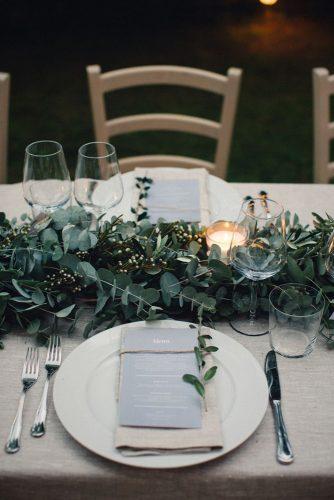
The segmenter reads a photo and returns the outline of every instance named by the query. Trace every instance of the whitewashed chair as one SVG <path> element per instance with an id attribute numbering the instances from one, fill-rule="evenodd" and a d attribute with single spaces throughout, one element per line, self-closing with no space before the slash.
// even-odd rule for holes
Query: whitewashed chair
<path id="1" fill-rule="evenodd" d="M 8 129 L 9 98 L 10 79 L 10 75 L 6 73 L 0 73 L 0 183 L 5 183 L 7 179 L 7 151 Z"/>
<path id="2" fill-rule="evenodd" d="M 313 68 L 313 97 L 314 119 L 314 181 L 318 183 L 328 183 L 331 178 L 334 177 L 334 162 L 330 162 L 330 143 L 334 138 L 334 122 L 331 122 L 330 113 L 330 96 L 334 94 L 334 75 L 330 75 L 329 71 L 324 68 Z"/>
<path id="3" fill-rule="evenodd" d="M 106 142 L 113 136 L 136 131 L 158 130 L 186 132 L 201 135 L 215 139 L 217 144 L 214 163 L 185 156 L 163 155 L 150 155 L 129 157 L 120 160 L 120 166 L 123 173 L 138 166 L 143 167 L 167 166 L 182 167 L 203 167 L 223 179 L 226 173 L 240 86 L 242 71 L 236 68 L 230 68 L 226 76 L 203 70 L 176 66 L 146 66 L 129 68 L 102 73 L 99 65 L 87 66 L 91 102 L 96 140 Z M 163 113 L 139 114 L 108 120 L 106 116 L 104 97 L 105 93 L 125 88 L 146 85 L 177 85 L 200 89 L 221 95 L 223 99 L 220 122 L 187 115 Z"/>

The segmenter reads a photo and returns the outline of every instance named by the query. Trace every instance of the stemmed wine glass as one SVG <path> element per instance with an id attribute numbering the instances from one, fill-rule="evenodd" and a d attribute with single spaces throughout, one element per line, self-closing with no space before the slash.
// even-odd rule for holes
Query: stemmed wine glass
<path id="1" fill-rule="evenodd" d="M 115 149 L 111 144 L 103 142 L 91 142 L 79 147 L 77 164 L 75 176 L 74 189 L 75 198 L 79 205 L 83 207 L 96 218 L 98 218 L 110 209 L 120 203 L 123 197 L 123 186 L 122 179 L 120 174 L 118 161 Z"/>
<path id="2" fill-rule="evenodd" d="M 68 171 L 62 146 L 58 142 L 49 140 L 35 142 L 27 146 L 25 153 L 23 180 L 23 190 L 25 199 L 32 208 L 34 218 L 44 214 L 49 214 L 62 207 L 66 207 L 70 202 L 72 189 L 69 171 Z"/>
<path id="3" fill-rule="evenodd" d="M 257 282 L 271 277 L 279 272 L 286 262 L 286 247 L 284 210 L 282 206 L 273 200 L 261 198 L 256 198 L 243 202 L 232 240 L 230 250 L 230 263 L 241 275 L 249 279 L 251 291 L 250 300 L 250 311 L 248 317 L 239 316 L 231 321 L 231 326 L 238 332 L 246 335 L 257 336 L 268 333 L 268 318 L 256 318 L 257 300 Z"/>

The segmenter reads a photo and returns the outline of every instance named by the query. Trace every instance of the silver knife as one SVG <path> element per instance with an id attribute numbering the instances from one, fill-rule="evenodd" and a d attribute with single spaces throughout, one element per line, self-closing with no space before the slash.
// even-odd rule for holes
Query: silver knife
<path id="1" fill-rule="evenodd" d="M 271 350 L 267 354 L 265 362 L 265 369 L 269 390 L 270 399 L 274 414 L 277 439 L 277 458 L 280 463 L 285 464 L 293 463 L 294 457 L 283 418 L 281 407 L 281 393 L 280 384 L 275 351 Z"/>

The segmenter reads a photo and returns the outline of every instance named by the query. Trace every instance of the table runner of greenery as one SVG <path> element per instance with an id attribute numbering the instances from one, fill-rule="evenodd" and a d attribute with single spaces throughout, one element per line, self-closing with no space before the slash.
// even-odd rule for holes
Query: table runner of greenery
<path id="1" fill-rule="evenodd" d="M 69 335 L 74 329 L 77 321 L 87 304 L 94 305 L 95 311 L 82 332 L 85 338 L 116 324 L 140 320 L 152 320 L 170 317 L 181 320 L 196 321 L 200 315 L 207 324 L 249 310 L 249 296 L 248 281 L 219 259 L 219 249 L 214 245 L 208 257 L 204 228 L 183 222 L 151 224 L 147 219 L 135 222 L 114 218 L 110 221 L 101 223 L 97 230 L 91 230 L 92 223 L 89 215 L 78 206 L 55 211 L 51 216 L 34 223 L 25 214 L 20 221 L 8 221 L 4 213 L 0 213 L 0 333 L 2 340 L 14 329 L 21 328 L 29 335 L 35 335 L 42 343 L 58 326 L 59 321 L 67 321 Z M 329 345 L 334 344 L 334 336 L 331 332 L 334 322 L 330 317 L 334 309 L 334 285 L 326 275 L 325 254 L 328 237 L 334 228 L 334 219 L 329 216 L 323 218 L 314 213 L 314 227 L 302 226 L 296 215 L 292 218 L 286 211 L 288 258 L 284 269 L 273 278 L 259 283 L 259 310 L 268 311 L 268 295 L 272 286 L 284 282 L 310 283 L 322 290 L 326 301 L 323 323 Z"/>

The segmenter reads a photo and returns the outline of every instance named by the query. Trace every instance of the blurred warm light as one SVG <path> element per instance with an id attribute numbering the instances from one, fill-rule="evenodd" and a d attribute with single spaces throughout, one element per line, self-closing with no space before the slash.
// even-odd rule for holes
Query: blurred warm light
<path id="1" fill-rule="evenodd" d="M 262 3 L 263 5 L 267 5 L 270 6 L 276 4 L 278 0 L 259 0 L 261 4 Z"/>

